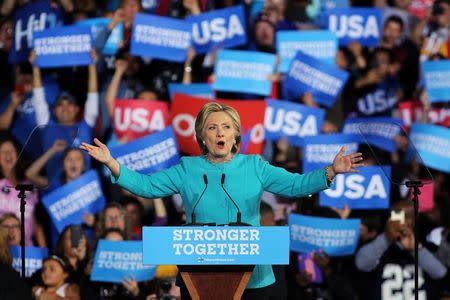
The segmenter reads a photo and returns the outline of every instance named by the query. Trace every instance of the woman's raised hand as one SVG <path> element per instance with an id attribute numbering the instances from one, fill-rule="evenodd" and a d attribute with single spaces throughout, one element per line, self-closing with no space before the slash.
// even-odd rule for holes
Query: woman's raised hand
<path id="1" fill-rule="evenodd" d="M 88 154 L 92 157 L 98 161 L 107 165 L 114 159 L 111 155 L 109 150 L 106 145 L 101 142 L 96 138 L 94 138 L 94 145 L 89 144 L 84 142 L 80 145 L 80 149 L 87 151 Z"/>
<path id="2" fill-rule="evenodd" d="M 340 150 L 339 152 L 334 159 L 333 163 L 332 168 L 335 174 L 350 172 L 357 172 L 356 168 L 364 166 L 363 160 L 362 153 L 353 153 L 348 155 L 344 155 L 345 151 L 345 146 L 343 146 Z"/>

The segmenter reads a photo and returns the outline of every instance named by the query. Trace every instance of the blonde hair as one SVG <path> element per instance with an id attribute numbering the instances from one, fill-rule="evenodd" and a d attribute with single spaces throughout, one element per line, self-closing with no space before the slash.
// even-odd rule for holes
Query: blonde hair
<path id="1" fill-rule="evenodd" d="M 4 230 L 0 230 L 0 264 L 6 264 L 10 265 L 12 262 L 12 258 L 10 252 L 9 245 L 7 239 L 7 235 L 5 231 Z"/>
<path id="2" fill-rule="evenodd" d="M 20 220 L 18 216 L 15 213 L 10 212 L 3 214 L 0 218 L 0 225 L 4 223 L 7 220 L 12 218 L 18 221 L 18 222 L 20 226 Z"/>
<path id="3" fill-rule="evenodd" d="M 219 112 L 224 112 L 228 114 L 231 118 L 233 122 L 233 126 L 236 132 L 234 145 L 232 147 L 231 152 L 234 154 L 238 152 L 241 139 L 241 123 L 239 115 L 235 109 L 227 105 L 215 102 L 207 102 L 202 108 L 199 112 L 196 118 L 195 125 L 196 140 L 203 154 L 207 154 L 208 150 L 206 146 L 203 142 L 203 138 L 202 136 L 206 120 L 212 113 Z"/>

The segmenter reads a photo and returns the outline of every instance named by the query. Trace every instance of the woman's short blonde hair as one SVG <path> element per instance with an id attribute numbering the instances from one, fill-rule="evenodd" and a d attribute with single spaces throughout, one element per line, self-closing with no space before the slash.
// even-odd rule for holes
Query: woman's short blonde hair
<path id="1" fill-rule="evenodd" d="M 206 146 L 203 142 L 203 133 L 205 125 L 206 120 L 212 113 L 219 112 L 225 112 L 231 117 L 236 134 L 235 135 L 235 141 L 236 141 L 232 147 L 231 152 L 234 154 L 238 152 L 241 139 L 241 123 L 239 115 L 235 109 L 227 105 L 215 102 L 207 102 L 202 108 L 199 112 L 196 118 L 195 125 L 196 140 L 203 154 L 207 154 L 208 150 Z"/>

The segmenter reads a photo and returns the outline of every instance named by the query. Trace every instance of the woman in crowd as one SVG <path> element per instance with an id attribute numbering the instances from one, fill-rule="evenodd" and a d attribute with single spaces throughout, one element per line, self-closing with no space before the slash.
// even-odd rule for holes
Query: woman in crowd
<path id="1" fill-rule="evenodd" d="M 58 240 L 56 245 L 55 254 L 60 257 L 65 257 L 69 263 L 73 271 L 72 277 L 73 281 L 79 283 L 85 275 L 85 269 L 89 261 L 90 249 L 87 236 L 81 229 L 79 226 L 77 229 L 76 225 L 73 225 L 65 227 Z M 72 235 L 74 230 L 81 230 L 80 238 L 76 247 L 72 243 Z"/>
<path id="2" fill-rule="evenodd" d="M 66 142 L 63 140 L 56 140 L 52 146 L 27 169 L 26 175 L 37 187 L 51 191 L 63 185 L 68 183 L 82 175 L 85 170 L 84 154 L 76 148 L 66 148 Z M 46 166 L 50 159 L 60 152 L 63 152 L 62 161 L 62 172 L 54 178 L 49 178 L 46 176 L 40 175 L 41 170 Z"/>
<path id="3" fill-rule="evenodd" d="M 101 237 L 110 229 L 116 229 L 122 232 L 124 236 L 124 240 L 130 240 L 132 236 L 132 229 L 131 225 L 128 220 L 127 216 L 126 211 L 120 203 L 115 202 L 111 202 L 107 204 L 99 215 L 99 218 L 96 224 L 95 233 L 96 237 Z"/>
<path id="4" fill-rule="evenodd" d="M 79 288 L 77 284 L 71 283 L 71 267 L 68 261 L 64 258 L 59 257 L 55 255 L 51 255 L 44 260 L 41 277 L 42 281 L 42 285 L 37 285 L 32 288 L 34 299 L 39 300 L 55 299 L 56 300 L 64 299 L 71 300 L 79 300 L 80 298 Z"/>
<path id="5" fill-rule="evenodd" d="M 5 233 L 7 240 L 8 245 L 13 246 L 11 245 L 19 246 L 21 241 L 20 226 L 20 220 L 15 213 L 4 213 L 0 218 L 0 226 L 1 230 Z"/>
<path id="6" fill-rule="evenodd" d="M 6 138 L 0 142 L 0 213 L 5 213 L 10 212 L 16 215 L 20 215 L 20 200 L 18 197 L 18 192 L 13 188 L 18 184 L 22 184 L 29 183 L 25 175 L 23 166 L 23 161 L 18 161 L 18 156 L 19 150 L 17 143 L 11 138 Z M 38 203 L 38 194 L 36 190 L 34 190 L 26 193 L 27 199 L 27 206 L 25 212 L 25 242 L 28 246 L 33 244 L 32 238 L 34 237 L 38 245 L 42 246 L 46 245 L 44 233 L 41 226 L 37 221 L 33 214 Z"/>

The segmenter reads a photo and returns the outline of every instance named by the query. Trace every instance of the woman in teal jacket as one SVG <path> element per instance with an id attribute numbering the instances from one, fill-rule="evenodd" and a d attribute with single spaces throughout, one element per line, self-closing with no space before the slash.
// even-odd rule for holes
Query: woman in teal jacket
<path id="1" fill-rule="evenodd" d="M 306 174 L 295 174 L 271 165 L 259 156 L 238 154 L 241 139 L 240 118 L 234 109 L 226 105 L 208 101 L 200 111 L 195 122 L 196 139 L 203 153 L 202 156 L 181 158 L 180 163 L 172 167 L 151 175 L 145 175 L 132 171 L 121 165 L 111 156 L 107 147 L 97 139 L 94 140 L 95 145 L 83 143 L 81 148 L 85 150 L 94 158 L 103 163 L 111 170 L 113 182 L 135 194 L 147 198 L 159 198 L 179 193 L 183 199 L 188 223 L 192 222 L 191 217 L 193 209 L 205 187 L 205 176 L 208 184 L 202 199 L 195 208 L 196 222 L 205 223 L 227 224 L 236 221 L 237 210 L 222 188 L 222 184 L 241 210 L 243 222 L 259 227 L 259 211 L 261 194 L 264 190 L 287 197 L 299 197 L 315 193 L 328 188 L 337 173 L 356 172 L 355 168 L 363 165 L 361 152 L 344 156 L 344 147 L 337 154 L 332 165 Z M 262 288 L 274 283 L 275 279 L 270 265 L 268 266 L 256 266 L 246 288 Z"/>

